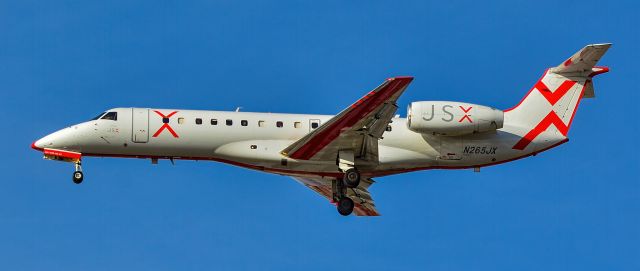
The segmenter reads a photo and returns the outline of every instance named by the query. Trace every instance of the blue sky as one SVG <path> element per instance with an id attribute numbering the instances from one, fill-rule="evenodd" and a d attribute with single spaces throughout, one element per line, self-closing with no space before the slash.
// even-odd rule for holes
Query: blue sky
<path id="1" fill-rule="evenodd" d="M 640 132 L 638 118 L 639 4 L 632 1 L 268 1 L 115 1 L 1 1 L 0 8 L 0 106 L 3 118 L 2 141 L 6 143 L 0 187 L 0 270 L 250 270 L 324 270 L 338 268 L 377 270 L 417 269 L 424 270 L 639 270 L 640 264 L 640 161 L 635 140 Z M 506 109 L 517 103 L 546 68 L 557 65 L 587 43 L 614 42 L 601 64 L 610 66 L 612 71 L 595 79 L 597 98 L 582 102 L 570 132 L 571 142 L 536 157 L 484 169 L 480 172 L 435 170 L 379 178 L 372 190 L 382 218 L 341 217 L 328 202 L 287 177 L 265 174 L 216 163 L 180 161 L 174 166 L 165 161 L 156 166 L 145 160 L 86 159 L 84 184 L 75 186 L 70 179 L 73 165 L 42 160 L 29 146 L 32 141 L 65 126 L 87 120 L 105 109 L 120 106 L 229 110 L 241 105 L 247 111 L 335 114 L 388 77 L 409 74 L 417 77 L 400 101 L 400 115 L 411 100 L 452 100 L 472 102 Z"/>

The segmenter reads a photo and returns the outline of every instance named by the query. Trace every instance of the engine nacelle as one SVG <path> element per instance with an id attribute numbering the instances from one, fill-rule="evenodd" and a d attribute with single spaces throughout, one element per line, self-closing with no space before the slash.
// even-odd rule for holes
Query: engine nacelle
<path id="1" fill-rule="evenodd" d="M 490 107 L 473 104 L 457 102 L 437 101 L 422 101 L 418 102 L 413 102 L 408 106 L 407 125 L 410 130 L 421 133 L 452 136 L 483 132 L 493 131 L 503 127 L 504 115 L 503 111 Z"/>

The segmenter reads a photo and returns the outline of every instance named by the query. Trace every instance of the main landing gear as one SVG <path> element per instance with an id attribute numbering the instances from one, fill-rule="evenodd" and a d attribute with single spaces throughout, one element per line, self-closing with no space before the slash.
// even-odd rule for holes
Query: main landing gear
<path id="1" fill-rule="evenodd" d="M 82 183 L 83 179 L 83 174 L 82 170 L 81 163 L 82 162 L 78 161 L 76 162 L 75 163 L 75 170 L 73 174 L 72 179 L 75 184 L 79 184 Z"/>
<path id="2" fill-rule="evenodd" d="M 344 173 L 343 181 L 346 186 L 350 188 L 357 188 L 360 182 L 360 174 L 355 168 L 351 168 L 347 170 Z"/>
<path id="3" fill-rule="evenodd" d="M 338 152 L 338 156 L 336 161 L 338 167 L 343 174 L 342 178 L 333 181 L 332 187 L 333 193 L 333 200 L 336 204 L 339 213 L 344 216 L 348 216 L 353 212 L 355 205 L 353 200 L 348 196 L 347 189 L 357 188 L 360 184 L 361 176 L 355 165 L 355 158 L 353 150 L 342 150 Z"/>
<path id="4" fill-rule="evenodd" d="M 338 168 L 343 172 L 343 176 L 342 181 L 348 188 L 355 188 L 359 186 L 360 180 L 360 174 L 355 167 L 355 159 L 354 154 L 352 150 L 342 150 L 338 152 L 337 162 Z"/>
<path id="5" fill-rule="evenodd" d="M 345 179 L 338 179 L 333 181 L 332 185 L 333 195 L 333 199 L 336 204 L 337 209 L 340 214 L 344 216 L 348 216 L 353 212 L 355 205 L 354 201 L 347 195 L 347 189 L 348 187 L 346 183 Z M 359 178 L 358 181 L 359 183 Z"/>
<path id="6" fill-rule="evenodd" d="M 350 215 L 353 211 L 355 205 L 353 201 L 353 200 L 348 197 L 341 197 L 337 203 L 337 209 L 340 214 L 344 216 L 346 216 Z"/>

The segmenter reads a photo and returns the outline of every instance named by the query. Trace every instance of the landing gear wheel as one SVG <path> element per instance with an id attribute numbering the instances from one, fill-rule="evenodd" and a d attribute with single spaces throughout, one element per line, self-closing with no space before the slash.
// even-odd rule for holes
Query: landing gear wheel
<path id="1" fill-rule="evenodd" d="M 354 208 L 354 204 L 353 200 L 348 197 L 341 197 L 337 204 L 337 209 L 340 214 L 344 216 L 348 216 L 352 213 Z"/>
<path id="2" fill-rule="evenodd" d="M 73 181 L 75 184 L 79 184 L 82 183 L 83 179 L 83 175 L 82 171 L 75 171 L 73 174 Z"/>
<path id="3" fill-rule="evenodd" d="M 354 168 L 352 168 L 345 171 L 343 181 L 346 186 L 350 188 L 357 188 L 360 182 L 360 173 Z"/>

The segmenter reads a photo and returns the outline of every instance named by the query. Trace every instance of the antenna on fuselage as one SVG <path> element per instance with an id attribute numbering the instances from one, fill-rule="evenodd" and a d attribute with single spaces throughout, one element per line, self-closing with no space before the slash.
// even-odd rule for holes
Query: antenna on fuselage
<path id="1" fill-rule="evenodd" d="M 243 107 L 237 107 L 235 110 L 235 112 L 240 112 L 240 109 Z"/>

